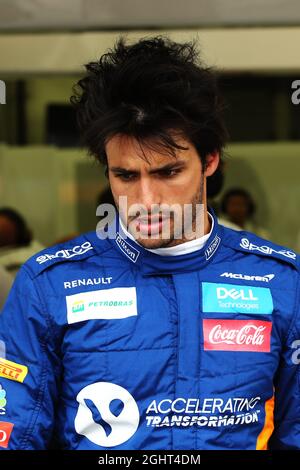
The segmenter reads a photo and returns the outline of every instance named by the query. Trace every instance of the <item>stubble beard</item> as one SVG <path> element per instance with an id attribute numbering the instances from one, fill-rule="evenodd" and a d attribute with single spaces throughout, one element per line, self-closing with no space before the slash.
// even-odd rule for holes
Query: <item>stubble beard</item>
<path id="1" fill-rule="evenodd" d="M 191 222 L 187 224 L 187 226 L 184 225 L 184 220 L 182 219 L 181 222 L 178 227 L 175 222 L 176 216 L 171 217 L 170 224 L 170 230 L 167 238 L 164 237 L 163 230 L 160 238 L 144 238 L 140 237 L 135 240 L 146 249 L 155 249 L 173 247 L 200 237 L 204 235 L 204 219 L 203 192 L 203 177 L 196 192 L 190 202 L 184 203 L 191 206 Z M 184 211 L 182 211 L 182 217 L 183 218 Z"/>

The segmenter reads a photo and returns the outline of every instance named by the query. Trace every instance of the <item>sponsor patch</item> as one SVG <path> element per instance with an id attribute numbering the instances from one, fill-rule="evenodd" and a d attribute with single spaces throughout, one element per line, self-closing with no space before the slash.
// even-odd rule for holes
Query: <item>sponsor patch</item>
<path id="1" fill-rule="evenodd" d="M 75 256 L 79 256 L 93 249 L 93 247 L 89 241 L 85 242 L 80 245 L 75 246 L 70 249 L 64 249 L 60 250 L 53 254 L 45 254 L 41 255 L 36 258 L 37 263 L 41 265 L 42 264 L 46 262 L 56 258 L 60 258 L 69 259 L 74 257 Z"/>
<path id="2" fill-rule="evenodd" d="M 254 281 L 265 282 L 267 283 L 274 279 L 275 275 L 273 274 L 267 274 L 263 276 L 253 275 L 240 274 L 228 272 L 225 272 L 220 275 L 220 277 L 225 277 L 235 279 L 240 279 L 250 281 Z"/>
<path id="3" fill-rule="evenodd" d="M 118 232 L 117 232 L 115 241 L 120 250 L 133 262 L 136 263 L 137 260 L 140 254 L 140 252 L 128 242 L 124 240 Z"/>
<path id="4" fill-rule="evenodd" d="M 168 398 L 158 401 L 154 399 L 147 408 L 146 413 L 146 421 L 148 427 L 194 427 L 231 427 L 237 425 L 248 425 L 259 421 L 259 417 L 261 401 L 261 396 L 248 398 L 246 397 L 223 398 L 219 397 L 201 398 L 189 398 L 179 397 L 172 400 Z"/>
<path id="5" fill-rule="evenodd" d="M 220 244 L 221 240 L 219 236 L 217 234 L 209 246 L 206 250 L 205 252 L 206 260 L 209 260 L 214 254 L 218 248 Z"/>
<path id="6" fill-rule="evenodd" d="M 107 448 L 115 447 L 127 441 L 134 435 L 138 428 L 140 419 L 139 409 L 135 400 L 127 390 L 119 385 L 107 382 L 97 382 L 84 387 L 78 394 L 76 398 L 79 405 L 74 424 L 77 433 L 84 436 L 96 445 Z M 100 415 L 101 421 L 99 419 Z"/>
<path id="7" fill-rule="evenodd" d="M 28 372 L 28 368 L 26 366 L 18 364 L 3 358 L 0 358 L 0 377 L 2 377 L 11 380 L 23 383 L 26 376 Z"/>
<path id="8" fill-rule="evenodd" d="M 274 253 L 290 259 L 296 260 L 297 256 L 296 253 L 290 250 L 282 249 L 277 250 L 267 245 L 259 246 L 252 243 L 246 238 L 242 238 L 240 243 L 240 247 L 246 250 L 253 251 L 258 251 L 262 253 L 267 255 L 271 255 Z"/>
<path id="9" fill-rule="evenodd" d="M 87 320 L 107 319 L 109 320 L 126 318 L 128 317 L 137 315 L 137 310 L 136 287 L 123 287 L 121 288 L 106 289 L 94 291 L 84 292 L 72 295 L 66 297 L 67 313 L 68 323 L 71 324 Z"/>
<path id="10" fill-rule="evenodd" d="M 7 402 L 6 397 L 6 392 L 3 388 L 1 384 L 0 385 L 0 415 L 4 415 L 6 412 L 6 406 Z"/>
<path id="11" fill-rule="evenodd" d="M 272 323 L 264 321 L 227 320 L 221 319 L 204 319 L 203 322 L 204 344 L 204 350 L 235 351 L 264 352 L 270 352 L 270 346 Z"/>
<path id="12" fill-rule="evenodd" d="M 9 447 L 8 446 L 12 430 L 14 425 L 12 423 L 6 422 L 1 422 L 0 420 L 0 447 L 5 448 Z"/>
<path id="13" fill-rule="evenodd" d="M 208 283 L 204 282 L 202 285 L 203 312 L 228 313 L 263 314 L 268 315 L 273 313 L 273 299 L 269 288 L 263 287 L 248 286 L 242 285 L 226 284 Z"/>
<path id="14" fill-rule="evenodd" d="M 67 289 L 75 288 L 84 286 L 88 286 L 101 285 L 111 284 L 112 280 L 112 277 L 100 277 L 96 278 L 90 278 L 76 279 L 69 281 L 64 282 L 64 288 Z"/>

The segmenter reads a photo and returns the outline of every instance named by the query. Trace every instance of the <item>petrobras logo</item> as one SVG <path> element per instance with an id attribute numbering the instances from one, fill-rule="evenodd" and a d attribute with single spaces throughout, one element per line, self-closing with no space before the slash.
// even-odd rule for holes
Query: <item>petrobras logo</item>
<path id="1" fill-rule="evenodd" d="M 74 301 L 71 307 L 72 313 L 84 312 L 83 311 L 85 310 L 85 306 L 83 301 L 81 300 L 77 300 L 79 301 Z"/>
<path id="2" fill-rule="evenodd" d="M 253 251 L 258 251 L 267 255 L 271 255 L 274 253 L 278 254 L 287 258 L 295 260 L 297 256 L 295 252 L 288 250 L 283 249 L 277 250 L 271 247 L 266 245 L 262 246 L 259 246 L 252 243 L 246 238 L 242 238 L 239 246 L 246 250 Z"/>
<path id="3" fill-rule="evenodd" d="M 220 277 L 224 277 L 234 279 L 239 279 L 249 281 L 254 281 L 265 282 L 267 283 L 274 279 L 275 275 L 273 274 L 267 274 L 263 276 L 253 275 L 240 274 L 228 272 L 225 272 L 220 275 Z"/>
<path id="4" fill-rule="evenodd" d="M 0 357 L 0 377 L 2 377 L 11 380 L 23 383 L 26 376 L 28 372 L 28 368 L 26 366 L 18 364 Z"/>
<path id="5" fill-rule="evenodd" d="M 130 393 L 124 388 L 113 383 L 105 382 L 97 382 L 83 388 L 78 394 L 76 399 L 79 405 L 74 424 L 77 433 L 84 436 L 92 442 L 100 447 L 110 448 L 122 444 L 130 439 L 136 432 L 139 426 L 140 416 L 138 407 L 136 402 Z"/>
<path id="6" fill-rule="evenodd" d="M 0 421 L 0 447 L 5 448 L 7 448 L 9 443 L 10 438 L 14 424 L 8 422 L 4 422 Z"/>
<path id="7" fill-rule="evenodd" d="M 39 264 L 42 264 L 53 259 L 60 258 L 68 259 L 85 254 L 88 251 L 93 249 L 93 247 L 90 242 L 87 241 L 70 249 L 64 249 L 60 250 L 53 254 L 44 254 L 37 257 L 36 260 Z"/>
<path id="8" fill-rule="evenodd" d="M 78 323 L 79 322 L 89 320 L 97 320 L 101 319 L 110 320 L 121 319 L 137 315 L 137 302 L 136 287 L 122 287 L 118 288 L 98 290 L 78 293 L 66 297 L 67 316 L 68 324 Z"/>
<path id="9" fill-rule="evenodd" d="M 201 399 L 197 398 L 185 398 L 181 397 L 173 399 L 162 399 L 158 401 L 154 399 L 147 408 L 146 413 L 146 422 L 147 426 L 156 428 L 163 427 L 183 427 L 183 428 L 196 426 L 201 428 L 208 427 L 220 427 L 248 425 L 259 421 L 259 417 L 261 401 L 261 396 L 255 397 L 238 397 L 225 399 L 220 397 L 205 398 Z"/>
<path id="10" fill-rule="evenodd" d="M 204 350 L 233 351 L 264 352 L 270 352 L 270 347 L 272 326 L 272 322 L 260 321 L 230 320 L 217 319 L 204 319 L 203 322 L 204 346 Z"/>
<path id="11" fill-rule="evenodd" d="M 219 236 L 217 234 L 209 246 L 206 250 L 205 252 L 206 260 L 209 260 L 214 254 L 218 248 L 220 244 L 221 240 Z"/>
<path id="12" fill-rule="evenodd" d="M 129 243 L 123 239 L 119 233 L 117 232 L 115 241 L 119 249 L 135 264 L 140 254 L 140 252 L 134 247 Z"/>
<path id="13" fill-rule="evenodd" d="M 6 392 L 3 388 L 1 384 L 0 385 L 0 415 L 4 415 L 6 412 L 6 406 L 7 402 L 6 397 Z"/>
<path id="14" fill-rule="evenodd" d="M 202 285 L 202 292 L 203 312 L 222 313 L 229 313 L 262 314 L 268 315 L 273 313 L 273 301 L 270 289 L 263 287 L 245 286 L 241 285 L 209 283 L 204 282 Z"/>

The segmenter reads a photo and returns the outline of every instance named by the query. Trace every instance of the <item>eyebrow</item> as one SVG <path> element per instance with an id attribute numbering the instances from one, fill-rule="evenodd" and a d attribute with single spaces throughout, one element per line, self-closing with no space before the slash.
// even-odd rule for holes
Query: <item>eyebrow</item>
<path id="1" fill-rule="evenodd" d="M 153 174 L 174 169 L 180 169 L 186 167 L 186 162 L 184 161 L 175 161 L 177 162 L 167 164 L 161 167 L 154 168 L 149 171 L 149 174 Z M 135 170 L 131 170 L 121 167 L 111 167 L 110 170 L 114 173 L 131 173 L 138 174 L 139 172 Z"/>

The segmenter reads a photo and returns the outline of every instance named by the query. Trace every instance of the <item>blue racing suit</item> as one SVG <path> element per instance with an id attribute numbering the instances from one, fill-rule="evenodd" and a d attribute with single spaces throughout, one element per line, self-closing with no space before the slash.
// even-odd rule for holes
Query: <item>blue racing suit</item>
<path id="1" fill-rule="evenodd" d="M 125 237 L 116 219 L 117 237 L 100 239 L 94 231 L 69 242 L 47 249 L 30 259 L 20 270 L 0 318 L 0 414 L 0 449 L 47 449 L 54 435 L 62 449 L 129 450 L 210 449 L 300 449 L 300 368 L 299 265 L 298 257 L 294 252 L 245 232 L 238 232 L 222 227 L 214 217 L 214 226 L 206 246 L 192 253 L 176 256 L 160 256 L 142 248 L 139 244 Z"/>

